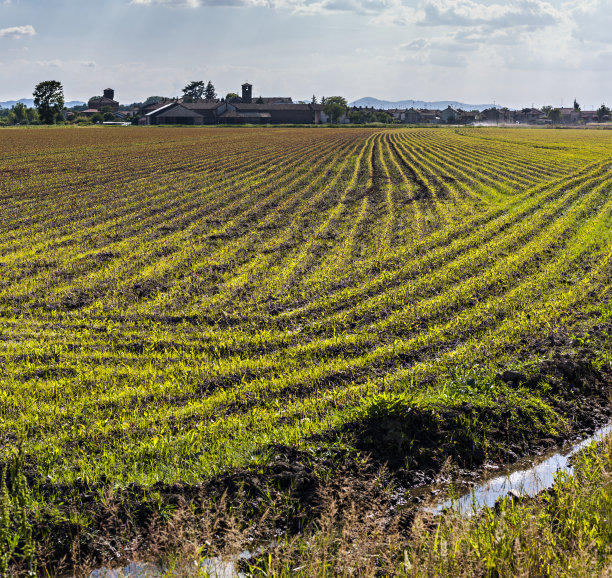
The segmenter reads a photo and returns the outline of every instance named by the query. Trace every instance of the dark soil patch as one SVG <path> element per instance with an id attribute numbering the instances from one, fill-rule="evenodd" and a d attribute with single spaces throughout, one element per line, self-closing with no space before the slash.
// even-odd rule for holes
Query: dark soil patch
<path id="1" fill-rule="evenodd" d="M 20 377 L 25 381 L 36 378 L 39 379 L 48 379 L 71 378 L 75 377 L 77 375 L 77 371 L 74 367 L 51 366 L 46 367 L 40 367 L 25 373 Z"/>
<path id="2" fill-rule="evenodd" d="M 474 469 L 491 460 L 513 461 L 526 454 L 542 451 L 579 434 L 590 433 L 609 418 L 608 397 L 612 381 L 612 373 L 599 371 L 588 361 L 559 355 L 541 363 L 537 371 L 528 376 L 519 372 L 505 371 L 497 377 L 499 383 L 529 390 L 549 386 L 542 398 L 560 415 L 574 418 L 570 431 L 552 435 L 534 422 L 534 411 L 512 407 L 502 396 L 488 407 L 464 402 L 454 406 L 434 406 L 423 409 L 401 408 L 384 416 L 368 418 L 348 424 L 339 431 L 312 438 L 310 451 L 274 445 L 265 451 L 270 457 L 265 465 L 250 469 L 240 468 L 197 485 L 156 483 L 149 488 L 133 485 L 119 489 L 103 479 L 92 485 L 81 483 L 62 485 L 42 483 L 34 468 L 29 471 L 30 486 L 66 516 L 44 515 L 35 528 L 36 539 L 47 547 L 49 560 L 65 560 L 70 568 L 77 563 L 75 552 L 97 564 L 106 563 L 128 547 L 144 553 L 155 541 L 154 529 L 164 522 L 160 511 L 188 512 L 192 521 L 218 514 L 221 503 L 225 509 L 212 537 L 219 548 L 239 529 L 256 543 L 264 542 L 281 533 L 301 532 L 332 497 L 341 509 L 350 506 L 366 513 L 373 502 L 386 503 L 390 513 L 405 500 L 405 489 L 440 480 L 440 475 L 449 457 L 466 477 L 474 477 Z M 66 520 L 74 510 L 92 521 L 86 529 Z M 408 508 L 403 515 L 403 525 L 409 526 L 414 511 Z M 111 497 L 104 502 L 99 499 L 103 493 Z M 473 429 L 466 428 L 466 423 L 476 424 Z M 233 520 L 224 518 L 230 511 Z"/>
<path id="3" fill-rule="evenodd" d="M 396 156 L 396 158 L 403 168 L 404 172 L 409 178 L 413 185 L 412 199 L 416 201 L 431 200 L 432 196 L 428 186 L 417 173 L 412 165 L 405 161 L 404 157 L 401 155 L 397 146 L 394 142 L 390 142 L 391 147 Z"/>
<path id="4" fill-rule="evenodd" d="M 461 470 L 478 468 L 488 461 L 512 462 L 529 454 L 536 454 L 577 436 L 591 433 L 610 420 L 609 398 L 612 387 L 612 372 L 597 370 L 590 361 L 559 355 L 542 363 L 536 372 L 528 376 L 516 371 L 506 371 L 497 376 L 498 381 L 516 388 L 535 390 L 547 385 L 539 397 L 569 425 L 567 431 L 550 433 L 543 415 L 536 408 L 516 407 L 502 394 L 492 404 L 480 405 L 464 402 L 458 405 L 443 405 L 420 408 L 401 407 L 385 416 L 368 418 L 345 425 L 340 432 L 327 432 L 317 441 L 328 442 L 343 435 L 348 444 L 369 455 L 374 464 L 387 465 L 392 475 L 406 488 L 435 481 L 449 457 Z"/>
<path id="5" fill-rule="evenodd" d="M 71 311 L 80 309 L 89 305 L 93 302 L 94 298 L 88 291 L 76 289 L 57 297 L 56 299 L 45 304 L 45 308 L 53 310 L 66 310 Z"/>
<path id="6" fill-rule="evenodd" d="M 132 283 L 128 288 L 128 291 L 136 297 L 140 299 L 147 299 L 161 292 L 167 291 L 168 287 L 165 282 L 155 279 L 142 279 Z"/>
<path id="7" fill-rule="evenodd" d="M 61 567 L 64 571 L 72 570 L 84 561 L 95 567 L 111 562 L 116 563 L 124 556 L 147 556 L 156 548 L 160 526 L 165 526 L 169 518 L 163 512 L 173 512 L 193 524 L 189 530 L 215 541 L 215 548 L 221 548 L 238 532 L 245 532 L 256 542 L 268 541 L 281 533 L 298 533 L 327 498 L 328 491 L 341 492 L 343 486 L 352 486 L 341 477 L 323 493 L 325 485 L 313 469 L 292 455 L 279 453 L 257 472 L 241 469 L 200 484 L 170 484 L 158 483 L 146 488 L 136 485 L 118 488 L 105 480 L 93 485 L 81 483 L 59 485 L 45 483 L 37 485 L 38 478 L 30 466 L 29 483 L 43 504 L 53 504 L 36 518 L 33 528 L 34 539 L 45 554 L 41 562 L 47 561 L 46 569 L 53 574 Z M 360 495 L 362 503 L 376 493 L 383 493 L 379 483 L 371 481 L 372 476 L 363 476 L 355 496 Z M 213 532 L 198 525 L 208 517 L 213 517 L 215 524 Z M 81 519 L 90 520 L 86 527 L 72 521 L 77 511 Z"/>
<path id="8" fill-rule="evenodd" d="M 228 240 L 232 238 L 231 234 L 225 233 L 220 233 L 216 234 L 211 234 L 207 236 L 207 239 L 211 241 L 215 241 Z"/>

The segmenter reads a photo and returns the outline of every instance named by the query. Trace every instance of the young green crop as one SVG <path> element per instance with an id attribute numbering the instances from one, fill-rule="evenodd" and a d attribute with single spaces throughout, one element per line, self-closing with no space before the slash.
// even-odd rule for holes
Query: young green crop
<path id="1" fill-rule="evenodd" d="M 428 412 L 469 402 L 480 408 L 494 407 L 500 395 L 533 419 L 532 435 L 566 431 L 571 424 L 536 390 L 500 390 L 494 376 L 505 368 L 534 362 L 526 344 L 561 330 L 609 299 L 612 250 L 609 172 L 612 137 L 608 132 L 482 129 L 220 129 L 155 129 L 2 131 L 0 142 L 0 431 L 3 452 L 11 452 L 20 438 L 35 477 L 50 484 L 114 484 L 195 483 L 237 468 L 262 466 L 278 446 L 318 453 L 353 422 L 411 405 Z M 457 431 L 486 447 L 488 425 L 466 418 Z M 599 352 L 598 365 L 609 363 L 609 352 Z M 576 347 L 592 347 L 582 333 Z M 525 436 L 529 437 L 529 420 L 522 420 Z"/>

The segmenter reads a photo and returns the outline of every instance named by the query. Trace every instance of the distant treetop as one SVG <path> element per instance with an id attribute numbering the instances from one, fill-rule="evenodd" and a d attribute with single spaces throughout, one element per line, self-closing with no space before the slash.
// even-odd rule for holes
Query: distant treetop
<path id="1" fill-rule="evenodd" d="M 183 88 L 183 98 L 185 102 L 196 103 L 204 99 L 204 95 L 205 89 L 205 85 L 204 81 L 193 81 Z"/>
<path id="2" fill-rule="evenodd" d="M 42 121 L 47 124 L 53 124 L 57 116 L 64 108 L 64 97 L 62 84 L 58 81 L 52 80 L 41 82 L 37 84 L 33 92 L 34 104 Z"/>

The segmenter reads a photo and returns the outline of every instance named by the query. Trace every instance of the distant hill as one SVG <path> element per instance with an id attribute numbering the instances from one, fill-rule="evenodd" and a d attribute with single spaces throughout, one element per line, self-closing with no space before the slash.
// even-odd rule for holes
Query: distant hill
<path id="1" fill-rule="evenodd" d="M 28 107 L 32 108 L 34 105 L 33 99 L 21 99 L 17 101 L 8 101 L 0 102 L 0 108 L 10 108 L 19 102 L 24 104 Z M 70 101 L 65 103 L 65 108 L 70 108 L 81 105 L 86 104 L 85 102 L 79 101 Z"/>
<path id="2" fill-rule="evenodd" d="M 450 106 L 456 109 L 460 108 L 464 110 L 477 110 L 481 111 L 490 108 L 502 108 L 498 105 L 488 104 L 468 104 L 455 101 L 432 101 L 432 102 L 416 100 L 388 101 L 370 97 L 365 97 L 348 104 L 351 106 L 362 107 L 373 107 L 376 109 L 407 109 L 412 107 L 420 109 L 437 109 L 441 110 Z"/>

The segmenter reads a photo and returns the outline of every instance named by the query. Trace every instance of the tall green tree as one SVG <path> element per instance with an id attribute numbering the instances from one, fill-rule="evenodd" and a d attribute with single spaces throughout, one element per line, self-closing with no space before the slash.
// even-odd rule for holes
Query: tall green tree
<path id="1" fill-rule="evenodd" d="M 541 108 L 542 112 L 544 112 L 549 120 L 553 123 L 558 122 L 561 118 L 561 110 L 550 105 L 546 105 Z"/>
<path id="2" fill-rule="evenodd" d="M 330 118 L 332 123 L 338 122 L 346 112 L 348 110 L 348 106 L 347 102 L 345 98 L 340 96 L 325 97 L 324 108 L 324 113 Z"/>
<path id="3" fill-rule="evenodd" d="M 27 108 L 26 111 L 28 122 L 30 124 L 39 124 L 40 122 L 39 116 L 37 110 L 34 108 Z"/>
<path id="4" fill-rule="evenodd" d="M 166 99 L 166 97 L 160 96 L 149 96 L 145 101 L 142 106 L 147 106 L 152 104 L 156 104 Z"/>
<path id="5" fill-rule="evenodd" d="M 217 94 L 214 86 L 210 80 L 209 80 L 206 85 L 204 92 L 204 99 L 207 101 L 215 101 L 217 98 Z"/>
<path id="6" fill-rule="evenodd" d="M 599 122 L 603 121 L 604 117 L 610 115 L 610 108 L 608 107 L 604 104 L 602 104 L 598 110 L 596 112 Z"/>
<path id="7" fill-rule="evenodd" d="M 204 95 L 205 90 L 205 86 L 204 81 L 191 81 L 183 90 L 183 98 L 185 102 L 198 102 L 202 100 Z"/>
<path id="8" fill-rule="evenodd" d="M 10 124 L 27 124 L 29 123 L 28 119 L 27 108 L 24 103 L 18 102 L 12 107 L 8 117 Z"/>
<path id="9" fill-rule="evenodd" d="M 377 122 L 388 124 L 392 123 L 393 119 L 391 115 L 385 111 L 381 110 L 375 112 L 375 117 Z"/>
<path id="10" fill-rule="evenodd" d="M 50 80 L 37 84 L 33 92 L 34 104 L 42 121 L 46 124 L 53 124 L 57 116 L 64 108 L 64 97 L 62 84 L 58 81 Z"/>

